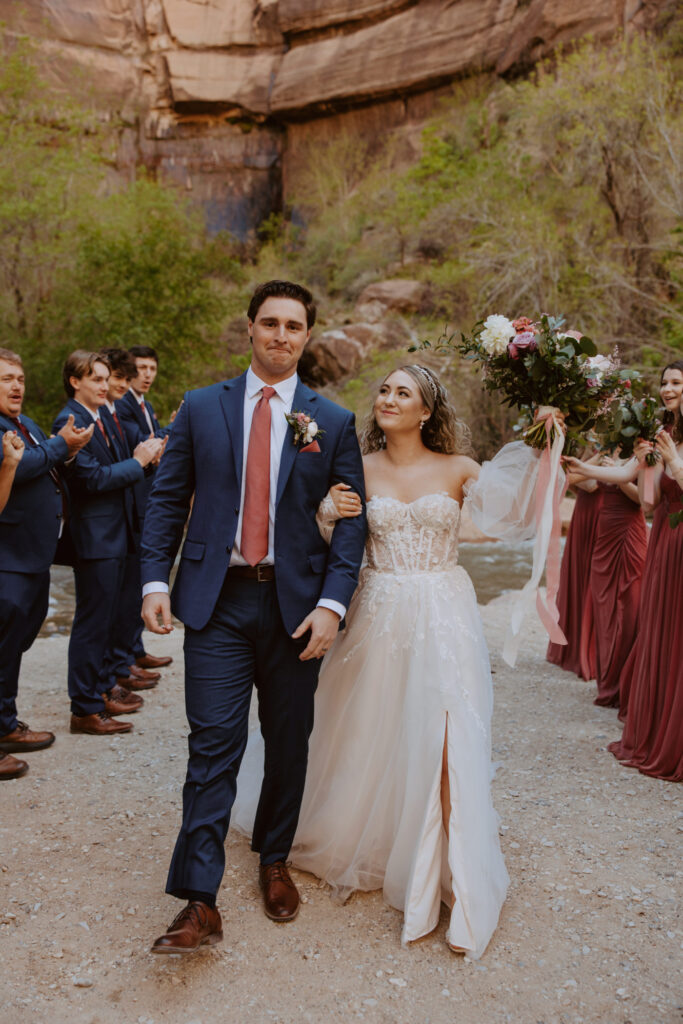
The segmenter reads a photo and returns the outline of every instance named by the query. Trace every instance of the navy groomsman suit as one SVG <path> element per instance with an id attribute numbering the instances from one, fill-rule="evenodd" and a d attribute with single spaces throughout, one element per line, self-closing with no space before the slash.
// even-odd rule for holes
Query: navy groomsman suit
<path id="1" fill-rule="evenodd" d="M 96 426 L 91 440 L 76 456 L 68 468 L 72 507 L 70 526 L 75 552 L 76 611 L 70 637 L 68 661 L 68 685 L 72 714 L 85 717 L 105 710 L 102 694 L 111 687 L 106 657 L 111 645 L 111 635 L 119 599 L 126 557 L 133 547 L 133 537 L 137 524 L 132 486 L 144 476 L 144 469 L 135 458 L 125 458 L 116 437 L 113 419 L 105 408 L 99 413 L 104 433 Z M 54 433 L 73 415 L 77 426 L 89 427 L 95 417 L 78 401 L 70 399 L 54 421 Z"/>
<path id="2" fill-rule="evenodd" d="M 135 538 L 138 555 L 127 568 L 123 586 L 122 613 L 125 617 L 118 628 L 115 653 L 120 664 L 130 664 L 131 659 L 142 658 L 145 653 L 142 639 L 143 625 L 140 614 L 141 602 L 140 592 L 139 535 Z M 171 431 L 171 426 L 161 427 L 151 404 L 143 395 L 138 399 L 132 388 L 115 403 L 118 417 L 130 451 L 134 450 L 135 446 L 152 435 L 162 439 Z M 135 498 L 141 533 L 148 499 L 154 482 L 156 467 L 148 467 L 146 474 L 135 486 Z"/>
<path id="3" fill-rule="evenodd" d="M 366 515 L 339 520 L 329 548 L 315 524 L 318 506 L 332 484 L 343 481 L 364 496 L 362 461 L 351 414 L 295 380 L 288 408 L 308 411 L 320 428 L 320 440 L 313 451 L 297 445 L 288 427 L 279 456 L 278 486 L 270 491 L 274 510 L 273 556 L 264 583 L 229 571 L 242 509 L 246 401 L 255 401 L 260 381 L 249 371 L 241 377 L 185 394 L 150 496 L 142 542 L 142 584 L 166 584 L 192 508 L 172 598 L 173 611 L 185 624 L 185 697 L 190 728 L 188 772 L 183 792 L 183 820 L 170 868 L 166 891 L 180 898 L 196 898 L 191 893 L 216 894 L 224 868 L 224 844 L 235 794 L 236 778 L 247 739 L 249 706 L 254 683 L 259 696 L 259 715 L 266 748 L 264 779 L 253 831 L 252 848 L 259 851 L 263 866 L 286 860 L 296 828 L 304 786 L 319 660 L 299 660 L 308 638 L 294 640 L 291 634 L 320 601 L 347 607 L 356 586 L 365 541 Z M 286 415 L 285 397 L 278 391 L 272 407 L 273 417 Z"/>
<path id="4" fill-rule="evenodd" d="M 31 646 L 47 614 L 50 576 L 49 571 L 57 547 L 63 510 L 60 482 L 55 476 L 55 467 L 68 459 L 68 447 L 63 437 L 48 438 L 36 423 L 22 414 L 15 419 L 0 413 L 0 436 L 7 430 L 20 430 L 17 419 L 31 437 L 24 436 L 25 450 L 17 468 L 9 500 L 0 517 L 0 735 L 11 733 L 17 726 L 16 701 L 22 654 Z"/>

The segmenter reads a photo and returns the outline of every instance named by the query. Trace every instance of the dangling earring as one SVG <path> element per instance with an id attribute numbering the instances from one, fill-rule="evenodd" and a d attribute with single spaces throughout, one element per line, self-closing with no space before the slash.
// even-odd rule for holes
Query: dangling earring
<path id="1" fill-rule="evenodd" d="M 422 420 L 424 421 L 420 421 L 419 427 L 420 431 L 422 431 L 426 422 L 426 421 Z"/>

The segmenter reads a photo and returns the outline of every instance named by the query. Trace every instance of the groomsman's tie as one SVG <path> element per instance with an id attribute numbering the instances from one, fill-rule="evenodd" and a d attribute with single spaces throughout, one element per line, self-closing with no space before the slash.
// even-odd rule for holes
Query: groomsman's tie
<path id="1" fill-rule="evenodd" d="M 251 566 L 257 565 L 267 554 L 269 535 L 270 454 L 271 409 L 269 403 L 270 399 L 276 392 L 273 387 L 263 386 L 262 395 L 254 410 L 250 432 L 247 457 L 245 491 L 242 525 L 241 548 L 242 555 Z"/>
<path id="2" fill-rule="evenodd" d="M 111 448 L 111 444 L 106 432 L 103 424 L 101 418 L 97 417 L 96 422 L 99 429 L 101 433 L 108 448 Z"/>

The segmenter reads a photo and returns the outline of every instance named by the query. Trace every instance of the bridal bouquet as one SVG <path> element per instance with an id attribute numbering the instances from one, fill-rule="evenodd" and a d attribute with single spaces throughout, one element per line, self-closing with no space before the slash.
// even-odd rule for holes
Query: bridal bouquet
<path id="1" fill-rule="evenodd" d="M 512 321 L 505 316 L 493 315 L 476 325 L 471 336 L 461 335 L 460 343 L 454 343 L 452 337 L 439 342 L 435 348 L 454 348 L 464 356 L 482 365 L 485 389 L 501 393 L 504 404 L 519 407 L 529 424 L 522 435 L 527 444 L 539 449 L 554 441 L 555 423 L 551 424 L 549 439 L 544 421 L 533 423 L 534 411 L 543 406 L 557 407 L 564 414 L 567 441 L 564 450 L 575 444 L 585 445 L 585 432 L 592 428 L 620 394 L 629 394 L 630 372 L 621 368 L 616 350 L 611 356 L 599 355 L 594 341 L 578 332 L 565 329 L 565 318 L 543 315 L 537 323 L 524 316 Z"/>
<path id="2" fill-rule="evenodd" d="M 640 439 L 653 442 L 663 427 L 663 410 L 655 397 L 646 395 L 640 398 L 630 397 L 622 397 L 614 403 L 598 424 L 597 429 L 607 449 L 612 450 L 618 446 L 624 459 L 633 456 L 635 443 Z M 646 457 L 646 464 L 653 467 L 659 459 L 655 452 L 651 452 Z"/>

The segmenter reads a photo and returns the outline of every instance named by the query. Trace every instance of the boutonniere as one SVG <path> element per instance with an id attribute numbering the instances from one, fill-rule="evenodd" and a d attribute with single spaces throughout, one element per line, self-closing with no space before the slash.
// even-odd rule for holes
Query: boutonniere
<path id="1" fill-rule="evenodd" d="M 324 432 L 312 418 L 306 413 L 293 410 L 290 414 L 285 414 L 287 422 L 293 430 L 293 443 L 301 447 L 312 443 L 321 437 Z"/>

